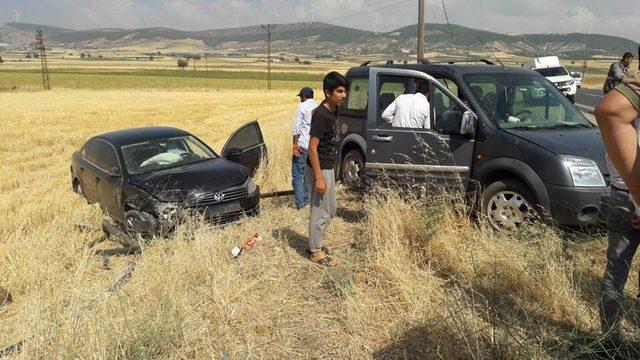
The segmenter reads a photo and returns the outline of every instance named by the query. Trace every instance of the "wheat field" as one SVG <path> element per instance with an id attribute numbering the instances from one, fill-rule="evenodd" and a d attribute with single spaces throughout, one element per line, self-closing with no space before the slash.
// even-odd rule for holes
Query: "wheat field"
<path id="1" fill-rule="evenodd" d="M 357 359 L 578 358 L 591 354 L 597 346 L 599 325 L 595 304 L 599 295 L 598 282 L 604 266 L 605 241 L 602 233 L 590 230 L 588 235 L 533 225 L 511 236 L 496 234 L 472 219 L 460 201 L 440 197 L 400 198 L 390 189 L 359 195 L 338 188 L 339 211 L 326 239 L 340 265 L 327 270 L 305 259 L 308 212 L 295 210 L 289 198 L 263 200 L 262 215 L 221 229 L 193 222 L 180 227 L 172 238 L 150 240 L 139 255 L 99 257 L 84 248 L 100 231 L 78 229 L 77 223 L 100 224 L 101 212 L 71 191 L 69 172 L 70 155 L 90 136 L 109 130 L 148 125 L 172 125 L 190 131 L 218 150 L 235 128 L 252 119 L 259 119 L 269 151 L 269 165 L 258 172 L 257 181 L 265 192 L 290 188 L 290 129 L 296 104 L 297 81 L 273 91 L 226 88 L 190 89 L 55 89 L 49 92 L 20 90 L 0 93 L 0 151 L 3 156 L 0 189 L 0 286 L 11 292 L 13 301 L 0 306 L 0 348 L 23 341 L 21 350 L 14 353 L 13 358 L 90 358 Z M 635 266 L 627 288 L 625 332 L 632 340 L 638 337 L 640 318 L 633 296 L 638 291 Z M 234 260 L 229 249 L 258 231 L 264 240 Z M 129 281 L 118 281 L 128 268 L 134 268 Z"/>

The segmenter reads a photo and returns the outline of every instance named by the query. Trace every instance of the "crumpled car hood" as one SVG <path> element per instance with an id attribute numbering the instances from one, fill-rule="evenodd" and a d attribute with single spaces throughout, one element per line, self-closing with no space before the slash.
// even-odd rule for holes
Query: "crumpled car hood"
<path id="1" fill-rule="evenodd" d="M 142 189 L 162 201 L 183 203 L 188 202 L 197 194 L 217 192 L 224 190 L 230 187 L 241 185 L 246 181 L 249 175 L 249 170 L 244 166 L 222 159 L 222 158 L 215 159 L 159 171 L 154 171 L 130 176 L 129 181 L 132 185 Z"/>

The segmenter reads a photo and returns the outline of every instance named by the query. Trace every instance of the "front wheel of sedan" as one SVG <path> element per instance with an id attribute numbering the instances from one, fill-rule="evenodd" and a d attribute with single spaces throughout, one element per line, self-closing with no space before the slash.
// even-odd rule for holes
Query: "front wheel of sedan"
<path id="1" fill-rule="evenodd" d="M 80 182 L 77 178 L 75 178 L 72 183 L 72 187 L 74 192 L 77 194 L 84 196 L 84 195 L 81 183 Z"/>
<path id="2" fill-rule="evenodd" d="M 489 222 L 493 228 L 499 231 L 508 232 L 514 231 L 523 225 L 532 221 L 538 218 L 537 204 L 530 189 L 520 181 L 508 179 L 493 182 L 485 188 L 482 197 L 482 214 Z"/>
<path id="3" fill-rule="evenodd" d="M 144 211 L 132 210 L 127 210 L 124 216 L 124 229 L 126 233 L 134 239 L 139 237 L 145 239 L 151 237 L 159 231 L 157 219 L 151 214 Z"/>

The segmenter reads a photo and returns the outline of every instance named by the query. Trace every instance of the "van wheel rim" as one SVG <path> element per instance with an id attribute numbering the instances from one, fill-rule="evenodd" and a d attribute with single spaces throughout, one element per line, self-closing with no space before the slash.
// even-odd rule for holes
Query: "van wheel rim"
<path id="1" fill-rule="evenodd" d="M 511 231 L 516 229 L 532 219 L 532 211 L 531 207 L 524 197 L 520 194 L 512 191 L 501 191 L 492 196 L 489 200 L 486 210 L 491 225 L 498 230 L 502 231 L 506 230 Z"/>
<path id="2" fill-rule="evenodd" d="M 348 157 L 346 163 L 344 172 L 345 182 L 355 184 L 359 182 L 360 178 L 359 174 L 362 168 L 360 161 L 352 157 Z"/>

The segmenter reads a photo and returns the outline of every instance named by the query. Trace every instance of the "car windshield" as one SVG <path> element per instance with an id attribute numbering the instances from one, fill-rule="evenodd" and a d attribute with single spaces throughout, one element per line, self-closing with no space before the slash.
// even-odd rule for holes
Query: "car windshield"
<path id="1" fill-rule="evenodd" d="M 571 72 L 570 76 L 571 75 L 574 78 L 580 78 L 582 77 L 581 73 L 575 72 Z"/>
<path id="2" fill-rule="evenodd" d="M 563 67 L 552 67 L 548 68 L 539 68 L 534 70 L 536 71 L 545 77 L 549 77 L 562 76 L 568 75 L 568 74 L 567 70 Z"/>
<path id="3" fill-rule="evenodd" d="M 506 129 L 518 128 L 523 129 L 557 128 L 562 127 L 594 127 L 549 81 L 534 73 L 530 74 L 516 74 L 502 73 L 500 74 L 477 74 L 465 76 L 465 80 L 472 90 L 473 95 L 481 105 L 489 117 L 500 127 Z"/>
<path id="4" fill-rule="evenodd" d="M 130 174 L 134 174 L 164 169 L 212 159 L 217 157 L 210 149 L 193 136 L 183 136 L 181 137 L 165 138 L 149 140 L 144 142 L 127 145 L 123 146 L 122 149 L 127 170 Z"/>

